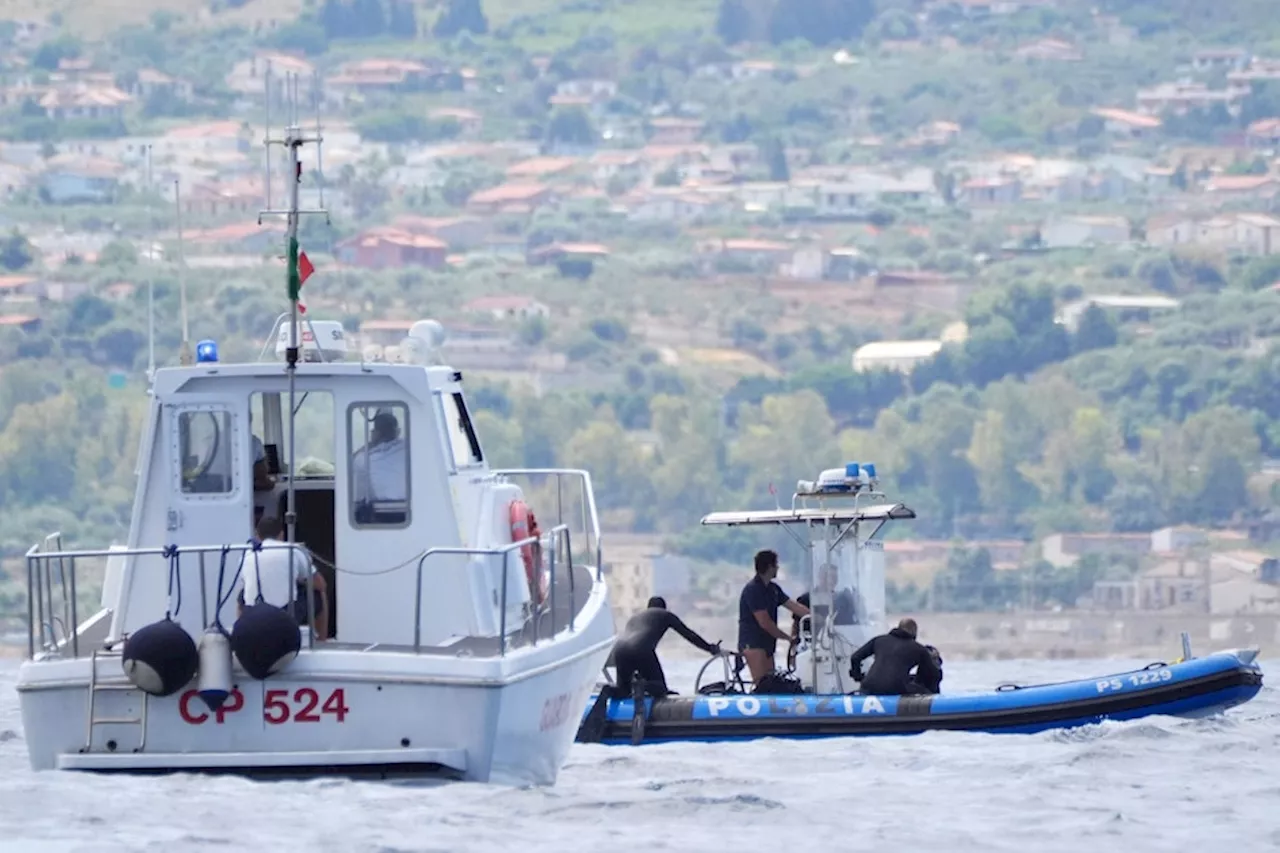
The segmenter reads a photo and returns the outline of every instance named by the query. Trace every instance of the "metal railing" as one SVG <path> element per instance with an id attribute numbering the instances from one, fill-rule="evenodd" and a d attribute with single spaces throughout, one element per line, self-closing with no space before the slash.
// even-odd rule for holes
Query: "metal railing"
<path id="1" fill-rule="evenodd" d="M 491 473 L 507 479 L 514 477 L 543 477 L 554 478 L 556 499 L 557 527 L 568 524 L 565 515 L 565 479 L 577 480 L 577 494 L 569 497 L 580 501 L 581 522 L 588 552 L 593 558 L 596 581 L 603 580 L 602 539 L 599 518 L 589 471 L 580 469 L 540 468 L 496 469 Z"/>
<path id="2" fill-rule="evenodd" d="M 42 545 L 34 545 L 26 554 L 28 658 L 34 658 L 38 651 L 55 652 L 69 648 L 73 657 L 80 657 L 80 605 L 77 599 L 77 567 L 90 560 L 127 560 L 141 557 L 176 558 L 179 583 L 183 575 L 181 557 L 197 555 L 201 629 L 207 627 L 219 614 L 210 612 L 208 583 L 210 569 L 222 571 L 222 559 L 234 557 L 237 568 L 244 557 L 243 572 L 252 570 L 253 543 L 240 543 L 235 545 L 195 546 L 175 548 L 123 548 L 63 551 L 42 550 Z M 545 611 L 537 608 L 531 612 L 532 643 L 539 642 L 543 616 L 550 612 L 550 637 L 558 633 L 557 565 L 568 565 L 569 605 L 566 626 L 573 631 L 576 617 L 576 587 L 570 526 L 561 524 L 541 535 L 491 549 L 440 547 L 428 549 L 417 563 L 414 629 L 414 652 L 421 652 L 423 569 L 428 559 L 442 555 L 501 556 L 503 565 L 498 638 L 499 656 L 505 656 L 508 644 L 507 618 L 510 554 L 537 542 L 543 543 L 550 573 Z M 236 584 L 235 570 L 223 576 L 228 585 L 218 591 L 214 610 L 220 612 L 230 599 Z M 309 624 L 315 624 L 314 575 L 309 572 L 305 581 Z M 262 551 L 284 549 L 301 552 L 309 561 L 310 555 L 302 545 L 282 543 L 262 546 Z M 61 542 L 60 536 L 54 533 L 45 539 L 46 546 Z M 314 631 L 307 631 L 307 646 L 314 648 Z M 217 558 L 210 568 L 208 554 Z M 539 591 L 541 566 L 537 578 Z"/>
<path id="3" fill-rule="evenodd" d="M 177 572 L 181 578 L 181 556 L 194 553 L 198 555 L 199 592 L 202 629 L 211 623 L 208 601 L 207 555 L 236 554 L 238 566 L 240 554 L 246 555 L 245 568 L 249 568 L 247 553 L 255 550 L 251 542 L 232 545 L 188 546 L 171 551 L 167 548 L 127 548 L 66 551 L 42 551 L 40 545 L 33 546 L 26 554 L 28 658 L 34 658 L 37 650 L 49 652 L 70 646 L 73 657 L 79 657 L 79 604 L 77 594 L 77 561 L 127 559 L 176 556 L 179 561 Z M 263 546 L 262 550 L 286 549 L 299 551 L 310 559 L 304 547 L 294 544 L 282 543 Z M 313 601 L 313 576 L 307 575 L 308 600 Z M 44 543 L 60 542 L 59 534 L 51 534 Z M 230 588 L 222 591 L 229 598 L 235 583 L 232 579 Z"/>
<path id="4" fill-rule="evenodd" d="M 499 608 L 499 657 L 505 656 L 507 648 L 507 623 L 510 556 L 515 551 L 546 539 L 552 546 L 547 550 L 549 567 L 548 609 L 551 616 L 551 637 L 557 633 L 556 618 L 556 569 L 560 541 L 564 542 L 568 570 L 570 604 L 567 626 L 572 631 L 574 627 L 576 604 L 576 589 L 572 558 L 571 536 L 568 526 L 562 524 L 551 529 L 542 537 L 532 537 L 494 548 L 438 547 L 429 549 L 418 561 L 416 578 L 414 650 L 417 654 L 421 651 L 422 599 L 422 584 L 423 568 L 428 559 L 439 556 L 456 555 L 475 557 L 502 557 L 502 577 Z M 533 643 L 538 643 L 541 611 L 534 609 L 532 613 Z M 542 572 L 539 564 L 537 571 Z"/>

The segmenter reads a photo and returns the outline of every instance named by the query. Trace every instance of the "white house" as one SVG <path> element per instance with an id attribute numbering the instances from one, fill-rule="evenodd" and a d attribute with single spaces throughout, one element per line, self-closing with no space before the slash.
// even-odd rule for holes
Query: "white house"
<path id="1" fill-rule="evenodd" d="M 1208 540 L 1206 532 L 1198 528 L 1187 526 L 1164 527 L 1152 532 L 1152 551 L 1161 553 L 1170 552 L 1182 552 L 1201 545 L 1207 544 Z"/>
<path id="2" fill-rule="evenodd" d="M 467 313 L 488 313 L 496 320 L 513 319 L 526 319 L 536 317 L 547 317 L 550 313 L 549 307 L 534 298 L 520 295 L 481 297 L 470 301 L 462 306 L 462 310 Z"/>
<path id="3" fill-rule="evenodd" d="M 1075 331 L 1083 314 L 1093 304 L 1103 309 L 1120 314 L 1146 316 L 1155 311 L 1174 310 L 1180 307 L 1180 302 L 1170 297 L 1155 295 L 1144 296 L 1136 295 L 1101 295 L 1087 297 L 1064 306 L 1058 319 L 1070 330 Z"/>
<path id="4" fill-rule="evenodd" d="M 1105 132 L 1114 136 L 1126 138 L 1144 138 L 1157 132 L 1162 126 L 1162 121 L 1157 117 L 1116 108 L 1098 108 L 1091 110 L 1092 114 L 1102 119 Z"/>
<path id="5" fill-rule="evenodd" d="M 779 271 L 781 275 L 792 279 L 814 281 L 825 278 L 829 265 L 830 254 L 822 247 L 817 245 L 812 245 L 799 248 L 792 255 L 790 261 L 784 261 L 780 266 Z"/>
<path id="6" fill-rule="evenodd" d="M 855 372 L 865 372 L 878 369 L 886 369 L 909 373 L 919 364 L 930 359 L 940 352 L 943 345 L 941 340 L 909 340 L 907 341 L 882 341 L 865 344 L 854 352 L 852 359 L 852 367 Z"/>
<path id="7" fill-rule="evenodd" d="M 645 190 L 640 190 L 630 195 L 624 202 L 629 220 L 641 222 L 671 222 L 688 223 L 713 214 L 722 207 L 722 200 L 705 196 L 682 187 L 655 187 Z"/>
<path id="8" fill-rule="evenodd" d="M 557 96 L 568 98 L 585 98 L 592 102 L 606 101 L 616 97 L 618 93 L 618 83 L 612 80 L 588 79 L 573 79 L 564 81 L 558 84 L 556 92 Z"/>
<path id="9" fill-rule="evenodd" d="M 1129 220 L 1118 216 L 1088 216 L 1079 215 L 1057 217 L 1046 222 L 1041 229 L 1041 241 L 1047 248 L 1077 248 L 1087 246 L 1110 245 L 1119 245 L 1129 242 L 1131 229 Z"/>
<path id="10" fill-rule="evenodd" d="M 292 84 L 289 77 L 296 75 L 300 98 L 305 102 L 318 84 L 313 64 L 299 57 L 281 53 L 262 51 L 250 58 L 237 63 L 224 80 L 228 89 L 239 96 L 256 101 L 262 99 L 266 91 L 265 79 L 270 75 L 273 101 L 286 102 L 290 99 Z"/>
<path id="11" fill-rule="evenodd" d="M 1280 253 L 1280 219 L 1262 213 L 1222 213 L 1208 218 L 1178 217 L 1154 218 L 1147 223 L 1146 236 L 1148 245 L 1166 247 L 1186 245 L 1254 255 L 1268 255 Z"/>
<path id="12" fill-rule="evenodd" d="M 867 170 L 849 170 L 840 175 L 819 178 L 817 189 L 817 214 L 824 216 L 865 215 L 884 203 L 913 204 L 934 208 L 944 206 L 945 202 L 937 188 L 933 170 L 925 168 L 913 168 L 901 174 L 896 174 Z"/>

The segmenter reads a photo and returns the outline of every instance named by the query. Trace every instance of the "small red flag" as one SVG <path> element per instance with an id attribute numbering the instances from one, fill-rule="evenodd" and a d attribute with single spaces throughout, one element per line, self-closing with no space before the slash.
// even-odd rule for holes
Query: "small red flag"
<path id="1" fill-rule="evenodd" d="M 298 268 L 300 284 L 305 283 L 309 276 L 316 270 L 305 253 L 300 251 L 298 261 Z"/>
<path id="2" fill-rule="evenodd" d="M 304 252 L 300 252 L 298 260 L 299 290 L 308 278 L 315 270 L 314 266 Z M 306 314 L 306 307 L 299 292 L 298 305 L 299 313 Z"/>

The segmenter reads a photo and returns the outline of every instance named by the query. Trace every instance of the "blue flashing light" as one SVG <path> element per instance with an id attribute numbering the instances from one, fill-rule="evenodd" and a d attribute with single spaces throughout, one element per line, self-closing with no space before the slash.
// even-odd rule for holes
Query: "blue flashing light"
<path id="1" fill-rule="evenodd" d="M 215 363 L 219 360 L 217 343 L 213 340 L 207 339 L 199 342 L 196 347 L 196 363 Z"/>
<path id="2" fill-rule="evenodd" d="M 876 467 L 874 463 L 863 463 L 863 470 L 866 474 L 869 480 L 876 481 Z"/>
<path id="3" fill-rule="evenodd" d="M 846 463 L 845 470 L 845 474 L 846 478 L 855 480 L 859 478 L 860 472 L 860 465 L 856 462 L 849 463 Z"/>

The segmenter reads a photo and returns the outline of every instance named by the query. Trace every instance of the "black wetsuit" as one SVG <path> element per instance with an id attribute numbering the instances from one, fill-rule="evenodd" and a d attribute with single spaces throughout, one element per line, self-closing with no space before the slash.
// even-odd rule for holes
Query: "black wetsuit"
<path id="1" fill-rule="evenodd" d="M 686 626 L 680 618 L 664 608 L 652 607 L 639 612 L 628 621 L 614 646 L 612 657 L 616 670 L 617 690 L 624 695 L 631 691 L 632 678 L 636 672 L 650 687 L 650 691 L 658 695 L 665 695 L 668 691 L 664 672 L 657 655 L 657 646 L 668 629 L 673 630 L 693 645 L 709 653 L 716 653 L 717 646 L 708 642 Z"/>
<path id="2" fill-rule="evenodd" d="M 664 608 L 650 607 L 633 616 L 626 624 L 606 663 L 615 667 L 617 684 L 602 687 L 596 701 L 581 725 L 577 737 L 578 742 L 594 743 L 600 740 L 608 723 L 608 704 L 613 699 L 632 698 L 635 702 L 632 737 L 635 744 L 643 737 L 643 722 L 646 711 L 642 699 L 646 694 L 663 697 L 670 694 L 656 649 L 667 630 L 673 629 L 690 643 L 709 653 L 716 653 L 720 647 L 709 643 L 689 628 L 674 614 Z"/>
<path id="3" fill-rule="evenodd" d="M 856 676 L 860 672 L 862 663 L 866 658 L 874 655 L 874 661 L 869 671 L 861 681 L 861 692 L 870 695 L 900 695 L 937 693 L 943 675 L 927 648 L 901 629 L 895 627 L 889 633 L 871 639 L 853 655 L 850 662 L 850 674 Z M 916 678 L 910 677 L 913 667 L 917 670 Z"/>

